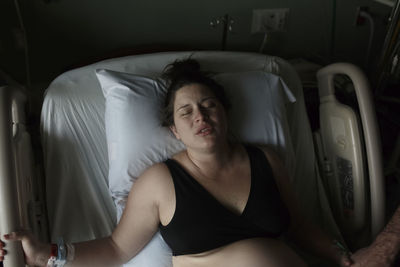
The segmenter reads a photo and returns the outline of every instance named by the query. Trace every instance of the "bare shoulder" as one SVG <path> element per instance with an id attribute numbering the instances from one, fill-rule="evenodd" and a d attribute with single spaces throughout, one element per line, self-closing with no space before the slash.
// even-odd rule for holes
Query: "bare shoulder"
<path id="1" fill-rule="evenodd" d="M 130 195 L 134 195 L 134 198 L 146 199 L 157 204 L 157 205 L 161 203 L 166 200 L 169 196 L 172 190 L 173 193 L 173 184 L 171 176 L 168 168 L 165 163 L 157 163 L 146 169 L 139 177 L 132 187 Z"/>
<path id="2" fill-rule="evenodd" d="M 274 177 L 277 183 L 280 188 L 285 187 L 290 187 L 290 181 L 288 173 L 281 158 L 278 154 L 274 149 L 274 148 L 268 145 L 259 145 L 256 147 L 259 147 L 264 153 L 270 165 L 274 175 Z"/>
<path id="3" fill-rule="evenodd" d="M 168 167 L 167 167 L 165 163 L 156 163 L 148 168 L 142 173 L 141 177 L 143 176 L 148 177 L 159 176 L 168 175 L 169 173 Z"/>
<path id="4" fill-rule="evenodd" d="M 148 168 L 143 172 L 135 183 L 135 186 L 142 187 L 148 187 L 150 186 L 154 188 L 158 188 L 162 189 L 166 184 L 171 182 L 171 176 L 168 168 L 165 163 L 158 163 L 153 165 Z"/>
<path id="5" fill-rule="evenodd" d="M 293 215 L 298 211 L 297 202 L 299 201 L 296 201 L 297 197 L 295 191 L 293 190 L 293 186 L 290 180 L 287 170 L 284 165 L 282 160 L 278 153 L 270 146 L 266 145 L 258 146 L 264 153 L 268 160 L 274 175 L 275 180 L 277 184 L 282 197 L 285 203 L 289 209 L 291 213 L 293 218 L 299 215 Z"/>
<path id="6" fill-rule="evenodd" d="M 283 163 L 281 158 L 277 153 L 272 146 L 266 145 L 262 144 L 264 145 L 257 145 L 257 147 L 261 149 L 264 153 L 268 160 L 271 166 L 274 170 L 277 169 L 283 168 Z"/>

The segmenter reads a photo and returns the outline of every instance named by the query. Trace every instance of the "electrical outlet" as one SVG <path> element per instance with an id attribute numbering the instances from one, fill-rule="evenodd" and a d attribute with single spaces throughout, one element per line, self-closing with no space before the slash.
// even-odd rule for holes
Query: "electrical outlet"
<path id="1" fill-rule="evenodd" d="M 261 33 L 281 31 L 285 31 L 286 29 L 287 20 L 289 13 L 289 8 L 280 8 L 276 9 L 261 9 L 253 10 L 253 17 L 251 33 Z"/>

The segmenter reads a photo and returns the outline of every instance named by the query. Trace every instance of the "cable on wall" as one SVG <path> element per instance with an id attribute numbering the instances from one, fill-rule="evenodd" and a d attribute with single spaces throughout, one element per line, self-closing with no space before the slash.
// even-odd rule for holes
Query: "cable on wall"
<path id="1" fill-rule="evenodd" d="M 359 15 L 369 21 L 370 29 L 369 39 L 367 49 L 365 60 L 365 67 L 368 68 L 368 66 L 370 55 L 371 48 L 374 34 L 375 24 L 375 23 L 372 17 L 368 12 L 364 11 L 360 11 L 360 13 Z"/>
<path id="2" fill-rule="evenodd" d="M 29 51 L 27 39 L 26 31 L 23 20 L 19 4 L 18 0 L 14 0 L 14 2 L 18 18 L 19 24 L 22 32 L 24 51 L 25 65 L 26 83 L 29 88 L 31 84 L 30 62 L 29 57 Z"/>
<path id="3" fill-rule="evenodd" d="M 264 35 L 264 36 L 263 40 L 261 44 L 258 52 L 261 53 L 262 53 L 264 49 L 268 39 L 268 34 L 267 31 Z"/>
<path id="4" fill-rule="evenodd" d="M 336 0 L 333 0 L 332 3 L 332 13 L 331 32 L 330 48 L 329 55 L 329 62 L 332 62 L 334 57 L 335 49 L 335 41 L 336 23 L 336 8 L 337 10 Z"/>

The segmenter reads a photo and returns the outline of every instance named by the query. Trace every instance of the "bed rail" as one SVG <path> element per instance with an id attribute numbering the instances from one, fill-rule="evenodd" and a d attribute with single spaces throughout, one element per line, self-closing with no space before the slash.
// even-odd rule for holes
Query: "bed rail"
<path id="1" fill-rule="evenodd" d="M 25 122 L 24 111 L 24 105 L 26 101 L 26 97 L 20 88 L 8 86 L 0 87 L 0 234 L 12 232 L 23 226 L 20 214 L 18 192 L 20 191 L 18 187 L 18 182 L 16 178 L 15 152 L 13 139 L 17 136 L 20 124 Z M 5 267 L 16 267 L 25 266 L 24 262 L 24 258 L 20 242 L 11 242 L 7 244 L 8 254 L 3 263 Z"/>
<path id="2" fill-rule="evenodd" d="M 384 181 L 382 163 L 382 157 L 380 139 L 377 123 L 376 115 L 368 81 L 362 71 L 357 67 L 348 63 L 335 63 L 319 70 L 317 74 L 320 98 L 331 97 L 335 93 L 334 80 L 334 75 L 341 74 L 347 75 L 352 80 L 357 97 L 360 113 L 362 127 L 364 135 L 365 146 L 367 162 L 369 174 L 369 185 L 371 212 L 371 237 L 374 238 L 382 229 L 384 225 L 385 213 L 385 204 Z"/>

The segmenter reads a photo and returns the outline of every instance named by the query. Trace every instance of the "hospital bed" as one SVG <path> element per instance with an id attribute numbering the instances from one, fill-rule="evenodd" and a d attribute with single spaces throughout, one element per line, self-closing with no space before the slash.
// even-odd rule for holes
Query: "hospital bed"
<path id="1" fill-rule="evenodd" d="M 321 127 L 319 131 L 312 133 L 307 115 L 301 82 L 294 68 L 282 58 L 253 53 L 235 52 L 197 51 L 193 52 L 171 52 L 137 55 L 106 60 L 63 73 L 52 82 L 46 91 L 41 114 L 41 142 L 43 151 L 44 189 L 42 186 L 40 172 L 36 171 L 29 135 L 26 129 L 24 107 L 26 99 L 22 89 L 15 86 L 0 87 L 0 232 L 5 233 L 21 228 L 30 228 L 39 238 L 55 241 L 59 236 L 69 243 L 102 237 L 111 233 L 121 215 L 128 192 L 136 177 L 150 164 L 162 160 L 183 148 L 182 144 L 172 138 L 167 130 L 159 127 L 154 107 L 159 104 L 165 89 L 163 82 L 159 77 L 165 66 L 177 59 L 194 58 L 224 86 L 233 104 L 229 117 L 232 138 L 249 143 L 267 143 L 274 147 L 284 161 L 304 212 L 334 237 L 342 240 L 352 247 L 366 245 L 384 226 L 384 196 L 381 155 L 376 119 L 367 80 L 358 67 L 340 62 L 323 68 L 318 73 Z M 125 266 L 148 267 L 171 267 L 171 252 L 158 232 L 150 243 Z M 335 75 L 346 75 L 352 80 L 359 104 L 359 115 L 336 100 L 334 81 Z M 18 242 L 9 245 L 9 255 L 4 263 L 5 267 L 23 266 L 23 256 Z M 361 240 L 353 244 L 354 239 Z"/>

